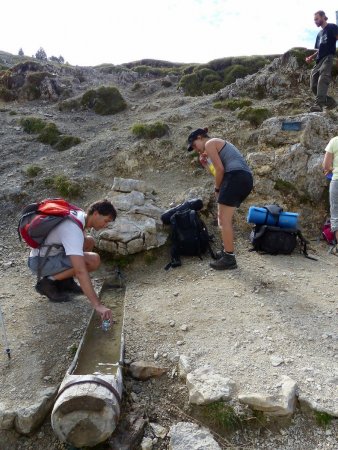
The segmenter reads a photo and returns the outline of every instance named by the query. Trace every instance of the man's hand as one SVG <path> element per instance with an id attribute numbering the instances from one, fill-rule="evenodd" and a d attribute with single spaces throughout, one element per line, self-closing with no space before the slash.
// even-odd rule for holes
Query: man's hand
<path id="1" fill-rule="evenodd" d="M 316 57 L 318 53 L 318 51 L 313 54 L 305 58 L 305 62 L 308 64 L 310 64 L 314 59 Z"/>
<path id="2" fill-rule="evenodd" d="M 100 304 L 96 306 L 95 307 L 96 312 L 100 315 L 102 321 L 105 320 L 110 320 L 108 321 L 112 322 L 112 311 L 108 308 L 101 304 Z"/>

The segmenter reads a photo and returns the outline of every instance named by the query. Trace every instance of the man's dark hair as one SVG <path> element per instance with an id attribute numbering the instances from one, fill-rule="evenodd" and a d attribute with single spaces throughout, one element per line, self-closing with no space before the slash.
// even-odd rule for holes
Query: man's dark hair
<path id="1" fill-rule="evenodd" d="M 319 15 L 321 17 L 325 19 L 323 20 L 328 20 L 328 18 L 325 13 L 324 11 L 320 10 L 316 12 L 315 11 L 315 15 Z"/>
<path id="2" fill-rule="evenodd" d="M 95 202 L 88 207 L 87 212 L 88 215 L 92 215 L 96 210 L 100 215 L 107 216 L 111 216 L 113 221 L 117 218 L 117 213 L 114 207 L 111 202 L 106 199 L 99 201 Z"/>

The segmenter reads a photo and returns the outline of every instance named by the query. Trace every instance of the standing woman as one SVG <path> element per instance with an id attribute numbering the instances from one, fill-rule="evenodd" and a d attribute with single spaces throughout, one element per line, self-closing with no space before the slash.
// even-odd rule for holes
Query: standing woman
<path id="1" fill-rule="evenodd" d="M 215 261 L 211 262 L 210 265 L 213 269 L 220 270 L 235 269 L 237 266 L 234 250 L 233 216 L 235 211 L 251 192 L 253 187 L 253 179 L 251 171 L 242 155 L 234 145 L 222 139 L 209 137 L 207 128 L 202 129 L 200 128 L 191 133 L 188 138 L 188 151 L 194 150 L 200 155 L 207 155 L 211 160 L 215 169 L 215 196 L 218 203 L 218 222 L 221 232 L 224 250 L 222 250 L 221 257 Z"/>
<path id="2" fill-rule="evenodd" d="M 338 136 L 331 139 L 325 149 L 325 155 L 323 163 L 323 167 L 325 175 L 332 173 L 332 179 L 330 183 L 329 191 L 330 209 L 330 215 L 331 229 L 335 236 L 336 241 L 338 241 Z"/>

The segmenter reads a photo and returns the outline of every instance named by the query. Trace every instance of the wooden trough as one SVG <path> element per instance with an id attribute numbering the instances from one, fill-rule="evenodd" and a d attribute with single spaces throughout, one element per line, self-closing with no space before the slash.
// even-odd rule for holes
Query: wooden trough
<path id="1" fill-rule="evenodd" d="M 120 415 L 123 377 L 121 363 L 124 357 L 123 320 L 123 311 L 125 288 L 115 287 L 114 289 L 102 290 L 100 296 L 105 298 L 104 304 L 112 308 L 114 324 L 108 331 L 102 331 L 100 321 L 94 310 L 74 358 L 61 384 L 51 416 L 52 428 L 60 440 L 76 447 L 93 446 L 108 439 L 115 429 Z"/>

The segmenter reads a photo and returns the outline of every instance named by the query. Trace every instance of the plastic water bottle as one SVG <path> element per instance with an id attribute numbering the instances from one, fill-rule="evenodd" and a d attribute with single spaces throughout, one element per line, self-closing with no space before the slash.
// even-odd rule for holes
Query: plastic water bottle
<path id="1" fill-rule="evenodd" d="M 216 175 L 216 171 L 214 166 L 210 158 L 204 155 L 201 155 L 199 159 L 202 166 L 208 170 L 215 178 Z"/>
<path id="2" fill-rule="evenodd" d="M 110 320 L 103 320 L 102 323 L 101 327 L 103 331 L 107 332 L 109 329 L 111 325 L 110 322 Z"/>

